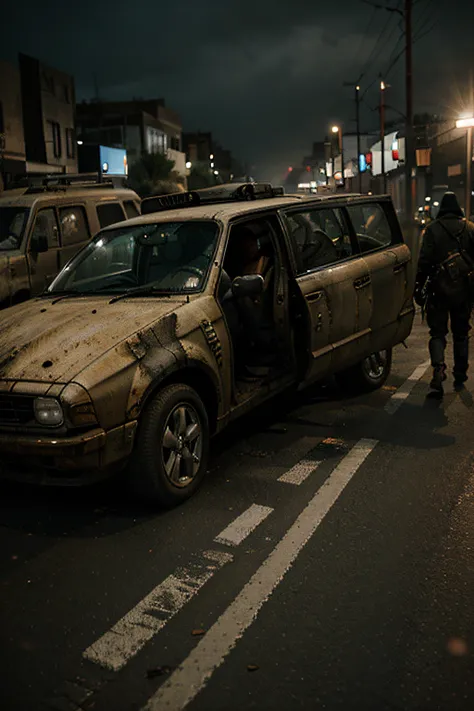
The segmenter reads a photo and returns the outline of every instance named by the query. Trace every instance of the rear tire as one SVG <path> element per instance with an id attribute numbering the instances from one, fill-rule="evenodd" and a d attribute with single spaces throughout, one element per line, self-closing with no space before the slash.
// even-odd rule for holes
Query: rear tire
<path id="1" fill-rule="evenodd" d="M 392 349 L 387 349 L 373 354 L 354 366 L 336 375 L 336 379 L 342 388 L 352 393 L 364 393 L 373 391 L 382 387 L 386 381 L 391 371 L 392 359 Z"/>
<path id="2" fill-rule="evenodd" d="M 156 395 L 143 412 L 139 424 L 135 446 L 129 466 L 130 483 L 134 493 L 147 502 L 151 502 L 165 508 L 172 508 L 192 496 L 200 486 L 207 470 L 209 447 L 209 428 L 208 417 L 204 404 L 195 390 L 185 384 L 175 384 L 166 387 Z"/>

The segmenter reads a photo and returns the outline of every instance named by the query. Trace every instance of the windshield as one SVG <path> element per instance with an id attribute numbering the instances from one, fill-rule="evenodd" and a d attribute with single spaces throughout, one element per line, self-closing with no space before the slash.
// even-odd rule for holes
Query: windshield
<path id="1" fill-rule="evenodd" d="M 20 248 L 28 218 L 29 212 L 29 208 L 13 207 L 0 207 L 0 251 L 12 250 Z"/>
<path id="2" fill-rule="evenodd" d="M 118 294 L 127 291 L 141 293 L 142 288 L 150 287 L 150 293 L 157 292 L 175 293 L 200 291 L 204 286 L 215 249 L 219 227 L 215 221 L 186 221 L 122 227 L 100 233 L 63 269 L 50 286 L 46 293 L 87 293 Z"/>

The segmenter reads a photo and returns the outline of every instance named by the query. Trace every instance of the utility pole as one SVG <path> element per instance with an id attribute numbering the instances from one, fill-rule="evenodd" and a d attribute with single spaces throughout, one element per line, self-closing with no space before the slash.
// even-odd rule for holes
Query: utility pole
<path id="1" fill-rule="evenodd" d="M 356 115 L 356 121 L 357 143 L 357 165 L 358 175 L 359 193 L 362 193 L 362 179 L 361 164 L 360 160 L 361 152 L 360 127 L 360 86 L 357 84 L 355 88 Z"/>
<path id="2" fill-rule="evenodd" d="M 469 221 L 471 214 L 471 202 L 472 180 L 472 166 L 473 144 L 473 127 L 469 126 L 467 130 L 466 140 L 467 142 L 466 169 L 466 195 L 465 216 Z"/>
<path id="3" fill-rule="evenodd" d="M 380 85 L 380 130 L 381 152 L 381 170 L 382 176 L 383 194 L 387 193 L 387 188 L 385 166 L 385 90 L 386 86 L 383 80 L 381 78 Z"/>
<path id="4" fill-rule="evenodd" d="M 412 18 L 413 0 L 405 0 L 405 8 L 404 12 L 405 30 L 406 52 L 406 117 L 405 160 L 405 190 L 406 216 L 407 224 L 410 224 L 413 219 L 414 211 L 414 193 L 415 184 L 413 180 L 413 171 L 415 167 L 414 154 L 413 115 L 413 79 L 412 56 Z"/>

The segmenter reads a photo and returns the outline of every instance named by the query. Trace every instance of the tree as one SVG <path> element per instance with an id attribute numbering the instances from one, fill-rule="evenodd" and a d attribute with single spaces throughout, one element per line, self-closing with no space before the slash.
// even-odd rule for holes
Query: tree
<path id="1" fill-rule="evenodd" d="M 205 162 L 200 162 L 193 164 L 188 179 L 188 190 L 196 190 L 217 185 L 223 182 L 221 178 L 213 173 Z"/>
<path id="2" fill-rule="evenodd" d="M 185 181 L 174 170 L 175 162 L 169 159 L 163 153 L 143 153 L 140 159 L 130 167 L 128 183 L 142 198 L 158 194 L 166 194 L 172 192 L 178 192 L 183 189 L 182 183 Z"/>

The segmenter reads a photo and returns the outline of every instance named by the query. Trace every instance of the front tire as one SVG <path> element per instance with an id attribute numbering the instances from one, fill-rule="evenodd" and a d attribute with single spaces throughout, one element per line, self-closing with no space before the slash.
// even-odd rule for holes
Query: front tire
<path id="1" fill-rule="evenodd" d="M 382 387 L 386 381 L 391 371 L 392 359 L 392 349 L 387 349 L 373 354 L 354 366 L 336 375 L 340 387 L 354 393 L 365 393 L 374 391 Z"/>
<path id="2" fill-rule="evenodd" d="M 174 384 L 165 388 L 156 395 L 143 412 L 138 429 L 134 452 L 130 464 L 131 485 L 134 491 L 140 498 L 167 508 L 177 505 L 192 496 L 200 486 L 207 470 L 209 447 L 209 426 L 207 413 L 201 399 L 194 389 L 184 384 Z"/>

